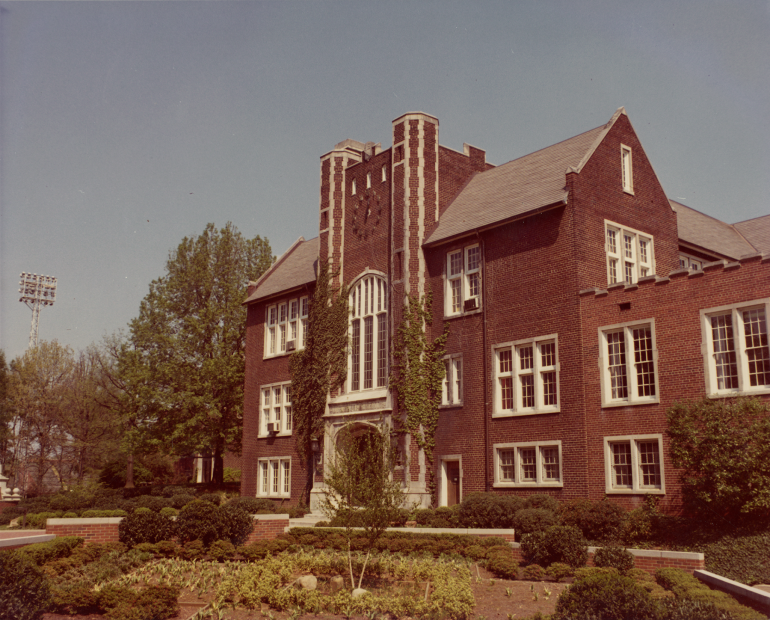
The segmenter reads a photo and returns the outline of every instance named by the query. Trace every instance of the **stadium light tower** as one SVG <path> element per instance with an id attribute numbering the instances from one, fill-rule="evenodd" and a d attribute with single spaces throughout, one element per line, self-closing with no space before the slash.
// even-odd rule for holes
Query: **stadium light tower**
<path id="1" fill-rule="evenodd" d="M 20 287 L 19 291 L 22 295 L 19 301 L 25 303 L 32 311 L 32 318 L 29 343 L 30 348 L 37 346 L 38 340 L 38 331 L 40 310 L 42 306 L 54 305 L 57 283 L 57 278 L 23 272 L 20 275 Z"/>

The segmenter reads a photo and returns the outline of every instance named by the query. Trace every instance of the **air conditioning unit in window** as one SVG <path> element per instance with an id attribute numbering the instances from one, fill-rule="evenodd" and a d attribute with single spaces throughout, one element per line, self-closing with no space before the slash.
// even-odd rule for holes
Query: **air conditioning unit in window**
<path id="1" fill-rule="evenodd" d="M 296 348 L 296 342 L 295 340 L 291 340 L 286 343 L 286 348 L 287 352 L 294 351 Z"/>
<path id="2" fill-rule="evenodd" d="M 267 430 L 268 434 L 274 434 L 278 432 L 278 424 L 276 423 L 268 423 L 267 426 Z"/>
<path id="3" fill-rule="evenodd" d="M 469 311 L 473 310 L 478 309 L 479 305 L 478 304 L 478 299 L 479 298 L 476 297 L 469 299 L 464 302 L 464 311 Z"/>

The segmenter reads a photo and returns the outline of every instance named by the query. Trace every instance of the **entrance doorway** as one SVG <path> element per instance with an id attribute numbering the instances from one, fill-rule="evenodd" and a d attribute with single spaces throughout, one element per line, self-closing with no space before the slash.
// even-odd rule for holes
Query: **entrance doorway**
<path id="1" fill-rule="evenodd" d="M 460 481 L 460 462 L 459 461 L 444 461 L 445 470 L 446 490 L 446 505 L 450 507 L 460 503 L 461 486 Z"/>

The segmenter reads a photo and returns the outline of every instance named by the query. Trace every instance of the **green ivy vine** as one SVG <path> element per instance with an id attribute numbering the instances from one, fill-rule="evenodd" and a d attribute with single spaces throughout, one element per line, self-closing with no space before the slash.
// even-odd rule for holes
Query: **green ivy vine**
<path id="1" fill-rule="evenodd" d="M 289 363 L 291 382 L 293 425 L 297 452 L 308 460 L 312 454 L 311 443 L 313 438 L 320 438 L 323 433 L 323 416 L 325 412 L 328 394 L 344 384 L 347 372 L 348 321 L 348 294 L 346 286 L 335 288 L 332 283 L 334 274 L 330 273 L 328 266 L 324 264 L 319 270 L 315 289 L 309 311 L 305 348 L 292 354 Z"/>
<path id="2" fill-rule="evenodd" d="M 424 451 L 428 467 L 428 490 L 434 500 L 436 485 L 433 458 L 433 451 L 435 447 L 435 435 L 438 424 L 442 382 L 445 376 L 444 356 L 449 327 L 448 322 L 439 336 L 430 341 L 426 330 L 432 325 L 431 303 L 433 298 L 430 293 L 422 297 L 409 295 L 402 320 L 397 330 L 394 342 L 394 363 L 390 380 L 391 389 L 396 391 L 399 411 L 405 414 L 402 419 L 403 426 L 416 440 L 419 447 Z"/>

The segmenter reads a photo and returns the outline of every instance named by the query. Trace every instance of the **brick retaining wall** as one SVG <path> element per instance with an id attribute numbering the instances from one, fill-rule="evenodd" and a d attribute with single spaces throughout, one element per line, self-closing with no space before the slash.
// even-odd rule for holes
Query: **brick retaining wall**
<path id="1" fill-rule="evenodd" d="M 289 514 L 267 514 L 265 515 L 254 515 L 255 523 L 254 529 L 243 544 L 249 544 L 258 540 L 273 539 L 287 530 L 289 526 Z"/>
<path id="2" fill-rule="evenodd" d="M 46 522 L 46 533 L 58 536 L 76 536 L 84 538 L 86 543 L 94 543 L 117 542 L 119 524 L 123 517 L 102 517 L 98 518 L 49 518 Z"/>

